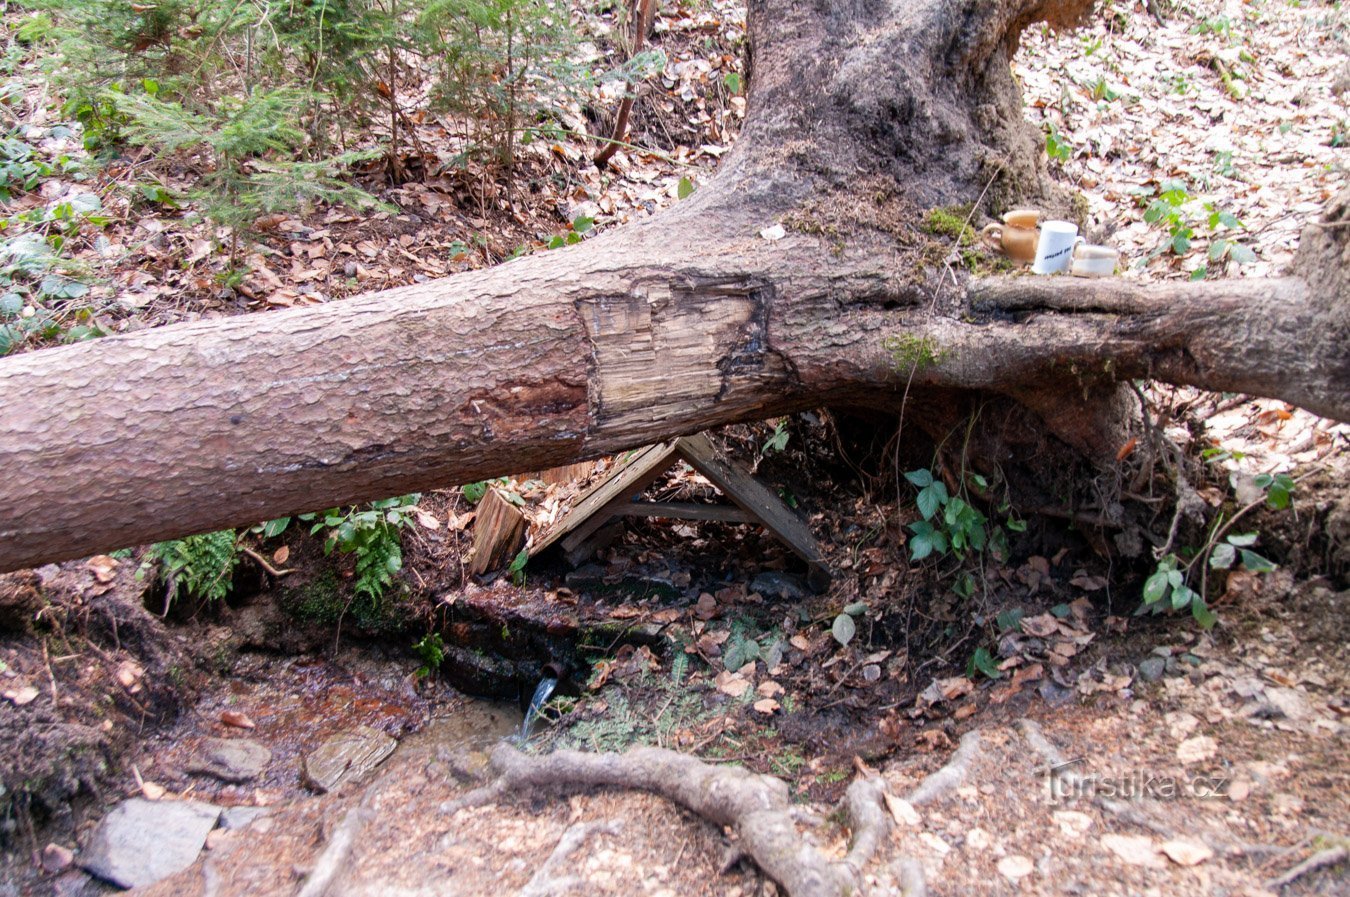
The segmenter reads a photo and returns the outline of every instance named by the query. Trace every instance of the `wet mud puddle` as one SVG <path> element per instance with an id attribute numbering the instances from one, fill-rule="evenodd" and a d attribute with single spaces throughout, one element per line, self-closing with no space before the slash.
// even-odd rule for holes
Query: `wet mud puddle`
<path id="1" fill-rule="evenodd" d="M 516 705 L 472 699 L 434 683 L 430 700 L 415 691 L 404 662 L 357 659 L 343 663 L 319 659 L 252 656 L 241 659 L 229 681 L 205 694 L 173 728 L 148 741 L 135 767 L 145 796 L 155 798 L 170 793 L 227 807 L 260 807 L 337 790 L 360 783 L 395 754 L 448 748 L 475 765 L 486 764 L 488 751 L 500 740 L 520 733 L 524 717 Z"/>

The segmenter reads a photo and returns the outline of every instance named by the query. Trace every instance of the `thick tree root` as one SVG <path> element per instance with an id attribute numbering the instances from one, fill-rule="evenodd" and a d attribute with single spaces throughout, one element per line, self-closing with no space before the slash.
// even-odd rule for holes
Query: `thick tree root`
<path id="1" fill-rule="evenodd" d="M 493 783 L 444 806 L 446 812 L 498 800 L 507 793 L 591 787 L 614 787 L 644 790 L 680 804 L 711 823 L 732 828 L 739 837 L 741 850 L 792 897 L 838 897 L 859 891 L 862 869 L 889 832 L 890 818 L 883 808 L 884 782 L 874 777 L 854 781 L 843 800 L 853 833 L 851 849 L 843 861 L 834 862 L 798 834 L 788 790 L 783 781 L 735 767 L 718 767 L 673 751 L 654 748 L 634 748 L 623 754 L 590 754 L 568 750 L 532 758 L 503 743 L 493 752 L 492 763 L 500 777 Z"/>
<path id="2" fill-rule="evenodd" d="M 968 772 L 970 764 L 979 752 L 981 744 L 979 730 L 971 730 L 962 736 L 957 750 L 950 761 L 941 769 L 927 777 L 907 798 L 911 804 L 918 806 L 934 802 L 946 796 L 963 782 Z"/>
<path id="3" fill-rule="evenodd" d="M 792 897 L 841 897 L 861 891 L 863 869 L 881 847 L 892 825 L 886 806 L 886 784 L 880 776 L 866 775 L 850 784 L 842 803 L 852 834 L 850 849 L 842 861 L 833 861 L 799 835 L 796 824 L 803 814 L 792 804 L 784 781 L 736 767 L 715 766 L 686 755 L 663 749 L 639 747 L 622 754 L 592 754 L 566 750 L 539 757 L 528 756 L 504 743 L 494 750 L 491 762 L 499 778 L 441 807 L 448 815 L 465 808 L 500 801 L 512 793 L 595 787 L 616 787 L 649 791 L 681 805 L 713 824 L 732 828 L 739 837 L 739 850 Z M 912 805 L 929 804 L 944 798 L 964 780 L 981 744 L 978 731 L 965 734 L 956 753 L 944 767 L 927 777 L 906 798 Z M 922 868 L 913 860 L 898 857 L 892 864 L 905 896 L 926 894 Z M 568 830 L 544 869 L 575 850 L 592 830 Z M 576 882 L 562 881 L 553 883 L 574 888 Z"/>

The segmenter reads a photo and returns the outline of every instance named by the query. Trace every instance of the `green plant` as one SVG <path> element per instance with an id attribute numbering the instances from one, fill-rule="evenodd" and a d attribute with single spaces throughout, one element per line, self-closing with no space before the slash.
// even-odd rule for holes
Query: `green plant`
<path id="1" fill-rule="evenodd" d="M 327 530 L 324 546 L 325 555 L 336 549 L 355 556 L 355 593 L 377 603 L 402 567 L 401 529 L 412 522 L 414 508 L 421 497 L 418 493 L 374 502 L 367 508 L 331 509 L 320 515 L 300 515 L 301 520 L 310 521 L 318 518 L 311 528 L 311 534 Z"/>
<path id="2" fill-rule="evenodd" d="M 317 162 L 296 161 L 307 136 L 297 123 L 307 98 L 303 92 L 287 90 L 258 91 L 242 98 L 223 98 L 209 111 L 195 112 L 176 101 L 160 99 L 157 92 L 122 96 L 118 107 L 128 118 L 124 131 L 131 142 L 152 147 L 165 154 L 194 153 L 204 155 L 210 164 L 189 195 L 211 220 L 230 229 L 229 249 L 231 266 L 237 262 L 240 237 L 249 235 L 254 221 L 265 213 L 293 209 L 314 201 L 368 208 L 380 205 L 371 195 L 342 181 L 338 175 L 349 165 L 372 156 L 368 153 L 347 153 Z"/>
<path id="3" fill-rule="evenodd" d="M 548 249 L 556 249 L 582 242 L 585 234 L 593 228 L 594 219 L 586 216 L 578 216 L 570 223 L 569 230 L 562 234 L 552 236 L 546 245 Z"/>
<path id="4" fill-rule="evenodd" d="M 775 422 L 774 431 L 761 447 L 760 452 L 761 457 L 771 453 L 780 453 L 784 451 L 789 441 L 789 435 L 786 418 L 781 418 Z"/>
<path id="5" fill-rule="evenodd" d="M 1258 532 L 1232 533 L 1232 527 L 1254 503 L 1228 518 L 1220 513 L 1213 522 L 1204 545 L 1184 562 L 1176 553 L 1169 553 L 1160 559 L 1154 572 L 1144 583 L 1143 601 L 1137 613 L 1189 610 L 1203 628 L 1212 628 L 1218 620 L 1207 605 L 1209 570 L 1229 570 L 1239 566 L 1252 573 L 1267 573 L 1277 568 L 1273 562 L 1251 549 L 1259 539 Z M 1295 481 L 1287 474 L 1262 474 L 1254 479 L 1255 486 L 1265 491 L 1264 502 L 1271 509 L 1281 510 L 1289 508 Z M 1191 587 L 1199 570 L 1198 589 Z"/>
<path id="6" fill-rule="evenodd" d="M 166 585 L 166 605 L 176 600 L 181 591 L 189 597 L 200 600 L 215 601 L 225 598 L 230 591 L 234 569 L 240 560 L 236 533 L 233 529 L 187 537 L 183 539 L 156 543 L 148 550 L 139 573 L 143 573 L 148 566 L 157 563 L 160 568 L 159 574 Z"/>
<path id="7" fill-rule="evenodd" d="M 924 369 L 940 363 L 947 357 L 948 352 L 942 349 L 936 339 L 930 336 L 921 337 L 906 333 L 901 335 L 885 337 L 882 342 L 883 349 L 891 355 L 894 369 L 906 374 Z"/>
<path id="8" fill-rule="evenodd" d="M 1185 255 L 1190 251 L 1194 230 L 1184 215 L 1183 208 L 1190 199 L 1186 184 L 1180 181 L 1171 180 L 1162 183 L 1157 196 L 1148 206 L 1144 214 L 1144 219 L 1147 223 L 1159 225 L 1168 231 L 1169 239 L 1165 245 L 1154 253 L 1168 248 L 1177 256 Z"/>
<path id="9" fill-rule="evenodd" d="M 977 672 L 991 679 L 999 679 L 1003 677 L 1003 672 L 998 667 L 998 663 L 988 649 L 982 647 L 975 650 L 967 665 L 966 675 L 973 678 Z"/>
<path id="10" fill-rule="evenodd" d="M 1061 133 L 1057 125 L 1051 121 L 1048 126 L 1046 134 L 1046 149 L 1047 155 L 1050 159 L 1062 162 L 1069 160 L 1073 152 L 1072 146 Z"/>
<path id="11" fill-rule="evenodd" d="M 524 570 L 530 558 L 529 550 L 523 547 L 513 559 L 506 571 L 514 585 L 521 587 L 525 584 L 526 578 Z"/>
<path id="12" fill-rule="evenodd" d="M 86 298 L 90 290 L 88 269 L 72 257 L 72 251 L 87 237 L 87 233 L 106 224 L 97 194 L 81 193 L 0 220 L 0 356 L 28 343 L 59 340 L 72 341 L 99 336 L 103 333 Z"/>
<path id="13" fill-rule="evenodd" d="M 440 666 L 446 655 L 445 644 L 439 632 L 430 632 L 413 645 L 413 649 L 422 661 L 422 665 L 415 671 L 414 676 L 419 679 L 427 677 Z"/>
<path id="14" fill-rule="evenodd" d="M 934 553 L 945 555 L 950 549 L 959 557 L 964 557 L 968 551 L 983 552 L 988 540 L 987 517 L 961 497 L 951 495 L 944 482 L 925 468 L 905 473 L 905 478 L 919 490 L 916 500 L 922 519 L 908 525 L 913 535 L 909 541 L 912 560 L 921 560 Z"/>

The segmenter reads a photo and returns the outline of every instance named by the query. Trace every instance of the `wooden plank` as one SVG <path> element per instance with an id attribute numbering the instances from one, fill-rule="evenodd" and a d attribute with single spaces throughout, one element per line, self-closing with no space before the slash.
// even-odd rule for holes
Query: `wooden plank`
<path id="1" fill-rule="evenodd" d="M 779 496 L 744 471 L 719 457 L 714 447 L 703 433 L 677 440 L 675 444 L 676 452 L 712 483 L 726 496 L 750 515 L 812 566 L 813 572 L 825 572 L 822 556 L 816 541 L 810 530 L 783 502 Z"/>
<path id="2" fill-rule="evenodd" d="M 541 471 L 537 478 L 546 484 L 553 485 L 571 482 L 589 476 L 596 466 L 596 461 L 587 461 Z"/>
<path id="3" fill-rule="evenodd" d="M 583 531 L 578 538 L 583 539 L 604 525 L 612 514 L 603 512 L 607 506 L 619 502 L 626 502 L 638 495 L 667 469 L 675 455 L 674 442 L 654 444 L 640 450 L 625 464 L 593 486 L 564 517 L 553 524 L 535 543 L 531 549 L 532 558 L 579 529 Z"/>
<path id="4" fill-rule="evenodd" d="M 472 545 L 467 560 L 467 571 L 475 576 L 510 565 L 525 538 L 526 521 L 520 510 L 504 498 L 496 488 L 492 486 L 478 503 L 474 520 Z"/>
<path id="5" fill-rule="evenodd" d="M 567 539 L 563 543 L 564 555 L 569 564 L 575 567 L 579 567 L 599 551 L 613 543 L 622 535 L 623 525 L 621 521 L 611 519 L 608 524 L 581 540 L 579 544 L 570 547 Z"/>
<path id="6" fill-rule="evenodd" d="M 614 512 L 614 516 L 665 518 L 691 520 L 720 521 L 742 523 L 754 522 L 755 518 L 737 506 L 686 503 L 682 502 L 631 502 L 620 507 Z"/>

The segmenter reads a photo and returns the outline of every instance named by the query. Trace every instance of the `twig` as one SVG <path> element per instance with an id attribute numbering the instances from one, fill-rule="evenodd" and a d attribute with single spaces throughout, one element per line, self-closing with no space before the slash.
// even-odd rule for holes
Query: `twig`
<path id="1" fill-rule="evenodd" d="M 252 559 L 270 575 L 276 579 L 294 572 L 292 569 L 278 569 L 274 567 L 262 556 L 257 552 L 250 548 L 241 546 L 240 551 Z"/>
<path id="2" fill-rule="evenodd" d="M 1350 852 L 1344 844 L 1319 851 L 1283 874 L 1267 882 L 1265 887 L 1270 890 L 1274 890 L 1287 886 L 1300 878 L 1319 869 L 1345 862 L 1350 856 Z"/>

